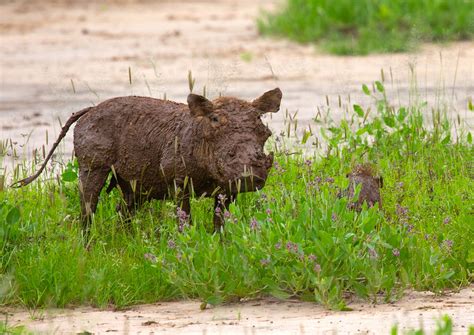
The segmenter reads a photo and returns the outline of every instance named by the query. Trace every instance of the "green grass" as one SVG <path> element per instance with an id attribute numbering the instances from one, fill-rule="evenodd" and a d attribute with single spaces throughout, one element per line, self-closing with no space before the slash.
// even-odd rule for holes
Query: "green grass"
<path id="1" fill-rule="evenodd" d="M 152 201 L 139 211 L 127 229 L 114 209 L 120 200 L 118 192 L 102 195 L 91 233 L 91 241 L 86 249 L 80 233 L 77 167 L 74 162 L 51 166 L 40 181 L 19 189 L 1 188 L 0 195 L 0 305 L 20 305 L 35 308 L 41 307 L 81 305 L 125 307 L 134 304 L 188 298 L 202 299 L 204 305 L 262 296 L 293 297 L 316 302 L 335 309 L 345 309 L 347 301 L 355 295 L 374 302 L 397 300 L 407 288 L 439 292 L 464 286 L 473 281 L 474 260 L 473 191 L 472 164 L 474 160 L 471 132 L 462 129 L 462 121 L 450 122 L 441 110 L 433 112 L 433 123 L 423 119 L 428 107 L 423 104 L 395 108 L 386 98 L 383 83 L 377 82 L 374 90 L 364 89 L 373 101 L 369 106 L 351 106 L 352 111 L 339 123 L 329 122 L 321 125 L 321 133 L 307 133 L 298 140 L 308 146 L 313 142 L 328 143 L 325 149 L 286 150 L 286 139 L 278 135 L 269 146 L 276 148 L 276 163 L 263 191 L 239 195 L 238 201 L 229 208 L 231 214 L 222 236 L 212 234 L 212 200 L 195 198 L 192 203 L 194 224 L 180 234 L 176 222 L 176 209 L 173 202 Z M 336 197 L 339 190 L 347 186 L 346 174 L 355 163 L 370 162 L 384 178 L 383 209 L 364 208 L 360 214 L 346 209 L 348 199 Z M 31 173 L 36 167 L 21 161 L 14 178 Z M 5 155 L 13 149 L 4 143 L 1 152 Z"/>
<path id="2" fill-rule="evenodd" d="M 26 329 L 26 327 L 21 325 L 11 326 L 6 322 L 2 321 L 0 321 L 0 334 L 9 335 L 30 335 L 34 334 L 30 332 Z"/>
<path id="3" fill-rule="evenodd" d="M 474 35 L 474 5 L 472 0 L 362 0 L 358 1 L 346 0 L 329 1 L 325 0 L 287 0 L 284 6 L 274 13 L 263 13 L 258 21 L 258 26 L 261 33 L 270 35 L 283 36 L 302 43 L 320 43 L 321 47 L 329 52 L 342 55 L 355 54 L 366 54 L 374 52 L 396 52 L 412 50 L 421 42 L 439 42 L 472 39 Z"/>
<path id="4" fill-rule="evenodd" d="M 447 315 L 442 316 L 437 322 L 436 328 L 432 334 L 437 335 L 452 335 L 453 325 L 452 319 Z M 407 332 L 404 332 L 404 334 L 411 335 L 422 335 L 426 334 L 423 328 L 416 330 L 411 330 Z M 391 331 L 391 335 L 397 335 L 399 334 L 398 330 L 398 326 L 394 326 Z M 471 329 L 469 329 L 469 333 L 466 334 L 472 335 L 471 334 Z"/>

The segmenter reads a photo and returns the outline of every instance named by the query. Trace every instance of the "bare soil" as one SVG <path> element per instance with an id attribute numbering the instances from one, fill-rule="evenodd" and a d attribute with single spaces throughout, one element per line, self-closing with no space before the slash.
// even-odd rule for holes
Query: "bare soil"
<path id="1" fill-rule="evenodd" d="M 9 326 L 20 324 L 37 333 L 48 334 L 75 334 L 86 331 L 97 334 L 115 333 L 126 334 L 282 334 L 389 334 L 393 325 L 397 324 L 401 333 L 411 329 L 423 328 L 430 335 L 436 327 L 436 323 L 442 315 L 450 315 L 454 324 L 454 334 L 467 334 L 469 325 L 474 325 L 474 285 L 456 293 L 440 296 L 429 293 L 409 292 L 398 302 L 389 304 L 373 304 L 365 302 L 355 302 L 348 305 L 354 310 L 345 312 L 331 311 L 317 304 L 290 300 L 282 301 L 271 299 L 257 300 L 218 306 L 200 310 L 200 301 L 167 302 L 137 306 L 124 311 L 102 310 L 85 307 L 71 309 L 32 311 L 8 310 Z"/>

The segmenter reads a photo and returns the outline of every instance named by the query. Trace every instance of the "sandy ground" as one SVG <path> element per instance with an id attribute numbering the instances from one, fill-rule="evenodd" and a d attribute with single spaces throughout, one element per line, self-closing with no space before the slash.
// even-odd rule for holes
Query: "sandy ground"
<path id="1" fill-rule="evenodd" d="M 189 91 L 187 75 L 190 69 L 196 79 L 195 92 L 201 93 L 205 85 L 208 96 L 231 95 L 252 99 L 277 86 L 283 90 L 282 112 L 267 121 L 274 130 L 283 129 L 285 109 L 296 113 L 301 128 L 311 124 L 317 108 L 326 104 L 326 95 L 334 108 L 340 95 L 343 105 L 368 104 L 369 100 L 361 94 L 361 84 L 379 80 L 383 68 L 387 87 L 394 101 L 405 103 L 410 99 L 409 92 L 414 82 L 410 67 L 414 68 L 420 96 L 434 104 L 447 103 L 455 117 L 459 115 L 472 127 L 474 114 L 467 111 L 467 99 L 474 95 L 474 42 L 465 42 L 439 46 L 427 45 L 415 54 L 372 55 L 367 57 L 336 57 L 320 53 L 312 46 L 301 46 L 288 41 L 258 37 L 255 20 L 260 10 L 274 8 L 277 2 L 268 0 L 168 1 L 109 1 L 93 2 L 63 0 L 58 2 L 34 1 L 0 1 L 0 141 L 11 139 L 19 155 L 29 154 L 33 148 L 46 144 L 47 148 L 60 131 L 58 118 L 64 123 L 70 113 L 113 96 L 136 94 L 171 99 L 184 102 Z M 425 327 L 432 330 L 435 317 L 445 313 L 453 317 L 457 330 L 466 333 L 468 324 L 474 324 L 473 291 L 472 287 L 450 296 L 436 297 L 429 294 L 412 293 L 396 304 L 382 305 L 353 304 L 354 312 L 332 312 L 314 304 L 290 301 L 284 302 L 266 300 L 227 305 L 200 311 L 198 302 L 175 302 L 136 307 L 124 312 L 101 311 L 88 308 L 40 312 L 13 311 L 9 319 L 11 324 L 27 324 L 33 330 L 48 333 L 75 333 L 85 330 L 96 333 L 185 333 L 212 334 L 216 333 L 259 334 L 273 333 L 304 334 L 387 333 L 393 323 L 398 322 L 404 327 L 418 327 L 421 321 Z M 72 134 L 66 138 L 63 150 L 71 151 Z M 342 115 L 335 107 L 329 116 L 338 119 Z"/>
<path id="2" fill-rule="evenodd" d="M 0 1 L 0 63 L 1 79 L 0 102 L 0 140 L 11 139 L 21 145 L 30 143 L 17 149 L 19 154 L 31 153 L 31 148 L 45 144 L 48 130 L 49 145 L 59 132 L 58 117 L 64 123 L 70 113 L 110 97 L 130 94 L 163 97 L 184 102 L 189 91 L 187 79 L 188 70 L 192 70 L 193 75 L 196 79 L 195 92 L 201 93 L 205 85 L 208 96 L 215 97 L 221 94 L 253 99 L 265 91 L 279 86 L 283 92 L 282 112 L 268 120 L 273 129 L 282 129 L 285 110 L 297 113 L 299 129 L 307 127 L 315 116 L 317 107 L 326 105 L 326 94 L 332 107 L 330 117 L 337 119 L 342 116 L 336 107 L 340 94 L 343 105 L 368 104 L 370 100 L 361 93 L 361 85 L 380 79 L 382 68 L 385 74 L 387 88 L 395 102 L 408 103 L 410 87 L 413 83 L 410 66 L 414 67 L 421 98 L 435 105 L 441 101 L 450 106 L 453 114 L 458 114 L 472 126 L 474 114 L 467 111 L 467 101 L 474 93 L 474 42 L 466 42 L 424 47 L 417 54 L 392 54 L 363 57 L 336 57 L 319 53 L 314 46 L 303 46 L 287 41 L 259 37 L 255 22 L 260 10 L 274 8 L 278 2 L 269 0 L 117 1 L 62 1 Z M 65 139 L 67 153 L 71 150 L 72 135 Z M 128 81 L 130 67 L 132 84 Z"/>
<path id="3" fill-rule="evenodd" d="M 428 334 L 432 334 L 441 315 L 450 315 L 454 324 L 454 334 L 467 334 L 469 325 L 474 325 L 474 285 L 457 293 L 438 297 L 429 293 L 412 292 L 396 303 L 372 305 L 367 303 L 353 303 L 349 305 L 354 311 L 344 312 L 334 312 L 312 303 L 307 303 L 296 301 L 259 300 L 220 306 L 201 311 L 199 302 L 194 301 L 184 302 L 172 302 L 149 305 L 137 306 L 125 311 L 114 311 L 85 308 L 28 312 L 9 310 L 9 325 L 23 324 L 36 333 L 55 334 L 75 334 L 86 331 L 97 334 L 115 333 L 126 334 L 286 334 L 389 334 L 392 326 L 397 324 L 401 334 L 410 329 L 423 328 Z"/>

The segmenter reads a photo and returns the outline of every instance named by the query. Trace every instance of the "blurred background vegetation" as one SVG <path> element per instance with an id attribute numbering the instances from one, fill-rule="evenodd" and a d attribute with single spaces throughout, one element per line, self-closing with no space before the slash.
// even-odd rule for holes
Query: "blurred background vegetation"
<path id="1" fill-rule="evenodd" d="M 258 22 L 260 32 L 267 35 L 283 36 L 302 43 L 317 43 L 328 52 L 342 55 L 408 51 L 412 50 L 424 42 L 441 42 L 473 39 L 474 33 L 474 0 L 337 0 L 333 1 L 323 0 L 287 0 L 285 5 L 274 13 L 263 13 Z"/>

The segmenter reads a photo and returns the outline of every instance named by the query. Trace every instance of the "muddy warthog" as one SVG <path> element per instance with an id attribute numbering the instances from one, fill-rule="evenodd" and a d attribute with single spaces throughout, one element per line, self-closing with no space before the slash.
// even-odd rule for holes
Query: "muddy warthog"
<path id="1" fill-rule="evenodd" d="M 57 146 L 73 123 L 77 121 L 74 133 L 74 149 L 79 165 L 79 185 L 81 197 L 82 219 L 87 229 L 96 209 L 100 193 L 109 175 L 113 174 L 108 191 L 117 186 L 123 195 L 125 206 L 121 209 L 131 213 L 142 201 L 150 199 L 163 199 L 169 196 L 177 197 L 181 211 L 190 214 L 190 194 L 215 198 L 214 226 L 217 231 L 221 228 L 223 221 L 221 213 L 238 193 L 258 190 L 263 187 L 273 162 L 273 154 L 266 155 L 263 147 L 271 132 L 261 121 L 262 114 L 279 111 L 282 92 L 277 88 L 267 92 L 252 102 L 248 102 L 232 97 L 221 97 L 211 101 L 202 96 L 190 94 L 187 99 L 188 105 L 146 97 L 119 97 L 105 101 L 94 107 L 86 108 L 72 115 L 67 122 L 38 172 L 32 176 L 17 182 L 12 186 L 24 186 L 36 179 L 44 169 Z"/>
<path id="2" fill-rule="evenodd" d="M 373 207 L 377 202 L 381 208 L 382 204 L 380 190 L 383 186 L 383 178 L 380 176 L 374 176 L 372 168 L 368 165 L 357 165 L 347 176 L 349 180 L 349 185 L 347 189 L 344 193 L 351 199 L 354 197 L 355 190 L 357 185 L 361 185 L 360 192 L 357 201 L 352 201 L 348 204 L 348 208 L 360 211 L 363 203 L 366 202 L 369 207 Z"/>

